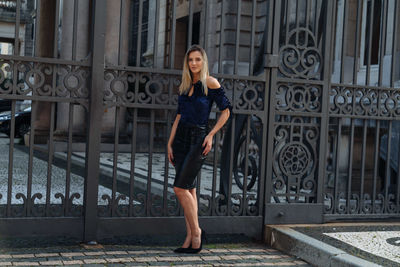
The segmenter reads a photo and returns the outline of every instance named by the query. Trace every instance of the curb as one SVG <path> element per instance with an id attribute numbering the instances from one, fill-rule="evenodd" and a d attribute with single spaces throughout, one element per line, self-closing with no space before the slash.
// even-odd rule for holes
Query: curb
<path id="1" fill-rule="evenodd" d="M 344 251 L 298 232 L 287 226 L 265 226 L 265 238 L 267 245 L 284 252 L 302 259 L 315 266 L 328 267 L 378 267 L 379 265 L 351 255 Z"/>

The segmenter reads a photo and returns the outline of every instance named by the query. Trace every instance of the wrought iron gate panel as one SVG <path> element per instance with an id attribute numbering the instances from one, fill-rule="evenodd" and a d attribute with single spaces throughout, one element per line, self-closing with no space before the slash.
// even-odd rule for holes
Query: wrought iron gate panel
<path id="1" fill-rule="evenodd" d="M 274 36 L 272 54 L 279 59 L 272 71 L 270 92 L 269 139 L 267 170 L 267 178 L 270 183 L 266 197 L 265 223 L 310 222 L 322 222 L 322 193 L 323 177 L 321 171 L 324 165 L 324 159 L 326 139 L 325 135 L 327 123 L 326 108 L 327 107 L 330 63 L 330 43 L 332 10 L 331 1 L 275 1 L 275 11 Z"/>
<path id="2" fill-rule="evenodd" d="M 400 6 L 398 1 L 385 0 L 367 1 L 339 1 L 335 7 L 337 14 L 335 21 L 336 29 L 336 41 L 332 48 L 335 63 L 332 73 L 332 84 L 330 90 L 328 145 L 328 161 L 326 167 L 325 202 L 325 220 L 386 218 L 399 216 L 400 205 L 399 170 L 399 98 L 400 78 L 398 69 L 399 61 L 399 18 Z"/>

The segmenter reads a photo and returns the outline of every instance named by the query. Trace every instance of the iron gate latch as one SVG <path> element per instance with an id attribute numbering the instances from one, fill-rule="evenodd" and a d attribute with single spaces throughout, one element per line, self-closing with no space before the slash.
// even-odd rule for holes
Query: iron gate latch
<path id="1" fill-rule="evenodd" d="M 279 55 L 275 54 L 265 54 L 265 67 L 270 68 L 275 68 L 279 67 Z"/>

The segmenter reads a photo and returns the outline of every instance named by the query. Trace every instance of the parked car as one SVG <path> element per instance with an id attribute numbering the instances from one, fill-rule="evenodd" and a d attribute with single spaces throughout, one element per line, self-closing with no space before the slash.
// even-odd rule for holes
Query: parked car
<path id="1" fill-rule="evenodd" d="M 0 112 L 7 111 L 11 110 L 11 106 L 12 102 L 11 100 L 1 99 L 0 102 Z"/>
<path id="2" fill-rule="evenodd" d="M 30 130 L 31 116 L 31 107 L 28 107 L 23 110 L 15 113 L 15 137 L 22 137 Z M 7 111 L 0 112 L 0 132 L 4 133 L 10 136 L 11 116 L 11 111 L 9 110 Z"/>

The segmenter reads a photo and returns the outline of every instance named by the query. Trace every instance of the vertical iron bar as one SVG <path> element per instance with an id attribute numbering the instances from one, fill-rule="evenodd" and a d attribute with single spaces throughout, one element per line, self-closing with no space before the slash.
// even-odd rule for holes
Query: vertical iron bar
<path id="1" fill-rule="evenodd" d="M 296 26 L 295 26 L 297 30 L 299 28 L 300 20 L 300 5 L 299 1 L 296 1 Z M 296 45 L 299 45 L 299 34 L 296 34 Z"/>
<path id="2" fill-rule="evenodd" d="M 48 150 L 48 164 L 47 175 L 46 196 L 46 216 L 50 216 L 50 202 L 51 194 L 50 190 L 51 188 L 52 166 L 53 162 L 54 146 L 54 134 L 55 112 L 55 103 L 53 102 L 51 103 L 50 122 Z M 53 88 L 55 88 L 56 80 L 55 72 L 54 70 L 53 81 Z"/>
<path id="3" fill-rule="evenodd" d="M 379 153 L 380 127 L 380 120 L 377 120 L 376 123 L 375 137 L 374 164 L 373 186 L 372 199 L 372 213 L 376 212 L 375 211 L 376 190 L 377 177 L 378 173 L 378 165 Z"/>
<path id="4" fill-rule="evenodd" d="M 364 191 L 365 173 L 365 169 L 366 153 L 367 133 L 367 120 L 364 120 L 363 125 L 362 153 L 361 152 L 362 160 L 361 164 L 360 191 L 360 200 L 359 211 L 360 215 L 363 211 L 362 208 L 364 204 Z"/>
<path id="5" fill-rule="evenodd" d="M 114 140 L 114 145 L 113 166 L 113 173 L 112 194 L 111 203 L 112 207 L 111 212 L 111 216 L 114 217 L 115 215 L 115 209 L 118 204 L 119 203 L 115 203 L 116 199 L 117 187 L 117 178 L 118 172 L 117 174 L 118 162 L 118 154 L 119 134 L 119 119 L 120 107 L 116 106 L 115 109 L 115 119 Z"/>
<path id="6" fill-rule="evenodd" d="M 103 115 L 103 90 L 97 90 L 104 87 L 104 65 L 105 43 L 105 34 L 106 22 L 104 18 L 106 17 L 106 0 L 97 0 L 93 3 L 92 30 L 91 49 L 92 53 L 91 64 L 92 68 L 90 82 L 90 91 L 88 125 L 88 134 L 86 150 L 86 163 L 84 197 L 84 242 L 92 241 L 97 239 L 97 222 L 98 184 L 100 154 L 101 132 L 101 123 Z"/>
<path id="7" fill-rule="evenodd" d="M 14 48 L 14 55 L 19 55 L 20 51 L 19 50 L 20 41 L 19 40 L 19 30 L 20 26 L 21 8 L 21 0 L 17 0 L 16 7 L 16 14 L 15 31 Z"/>
<path id="8" fill-rule="evenodd" d="M 134 186 L 135 166 L 136 145 L 137 125 L 137 108 L 134 108 L 133 112 L 134 112 L 133 116 L 132 129 L 131 153 L 131 167 L 130 176 L 129 205 L 129 216 L 131 217 L 133 216 L 133 212 L 134 192 Z"/>
<path id="9" fill-rule="evenodd" d="M 218 151 L 219 137 L 219 133 L 218 131 L 215 137 L 214 148 L 213 168 L 212 181 L 212 193 L 211 200 L 210 204 L 212 208 L 211 209 L 211 214 L 209 214 L 213 216 L 215 215 L 215 211 L 214 207 L 218 206 L 217 205 L 217 203 L 215 203 L 216 188 L 216 183 L 218 164 Z M 218 115 L 216 118 L 216 121 L 218 121 L 219 117 Z"/>
<path id="10" fill-rule="evenodd" d="M 246 138 L 245 147 L 245 166 L 243 182 L 243 209 L 242 214 L 244 217 L 247 213 L 247 189 L 248 163 L 249 151 L 250 135 L 250 131 L 251 115 L 248 115 L 247 118 Z"/>
<path id="11" fill-rule="evenodd" d="M 338 118 L 339 122 L 338 121 L 337 141 L 336 155 L 335 164 L 335 176 L 334 195 L 334 212 L 335 214 L 338 210 L 340 200 L 339 197 L 339 193 L 341 192 L 338 192 L 339 188 L 339 158 L 341 145 L 342 125 L 342 118 Z"/>
<path id="12" fill-rule="evenodd" d="M 161 213 L 165 216 L 168 216 L 168 189 L 169 171 L 169 167 L 168 150 L 167 146 L 164 148 L 167 150 L 165 154 L 165 164 L 164 168 L 165 168 L 164 174 L 165 172 L 164 178 L 163 197 L 163 213 Z M 167 120 L 166 131 L 165 135 L 167 139 L 165 143 L 166 144 L 168 143 L 168 138 L 170 134 L 171 130 L 171 110 L 166 110 L 167 116 Z"/>
<path id="13" fill-rule="evenodd" d="M 250 58 L 249 71 L 249 75 L 252 76 L 253 74 L 254 55 L 255 37 L 256 20 L 257 4 L 257 0 L 253 0 L 252 3 L 252 13 L 251 32 L 250 51 Z"/>
<path id="14" fill-rule="evenodd" d="M 204 25 L 204 33 L 203 44 L 203 48 L 207 50 L 207 43 L 208 37 L 207 37 L 208 17 L 208 0 L 204 0 L 203 3 L 203 12 L 204 20 L 202 20 Z"/>
<path id="15" fill-rule="evenodd" d="M 270 160 L 266 160 L 266 173 L 265 177 L 266 181 L 265 192 L 265 204 L 270 203 L 271 201 L 272 188 L 273 186 L 272 181 L 274 177 L 273 170 L 272 161 L 274 152 L 275 124 L 275 106 L 271 104 L 268 107 L 268 133 L 272 133 L 267 135 L 267 152 L 266 159 L 272 159 Z M 270 46 L 268 43 L 268 48 L 267 52 L 273 54 L 278 54 L 280 49 L 279 45 L 280 33 L 281 20 L 280 15 L 282 2 L 278 0 L 274 0 L 274 6 L 272 6 L 272 0 L 270 7 L 273 11 L 270 17 L 269 24 L 270 34 L 268 39 L 272 40 Z M 266 73 L 270 75 L 269 83 L 268 94 L 269 98 L 268 103 L 272 103 L 275 96 L 277 81 L 278 72 L 277 68 L 265 68 L 267 69 Z M 289 25 L 289 5 L 288 7 L 289 1 L 287 1 L 286 4 L 287 9 L 286 26 L 286 44 L 287 42 L 288 32 L 289 28 L 288 23 Z M 264 224 L 268 223 L 267 219 L 266 221 L 267 216 L 264 216 Z M 263 210 L 264 214 L 269 211 Z M 272 36 L 277 36 L 273 39 Z"/>
<path id="16" fill-rule="evenodd" d="M 331 80 L 333 52 L 334 42 L 332 35 L 334 24 L 335 16 L 333 15 L 337 7 L 336 5 L 336 1 L 330 1 L 327 3 L 326 14 L 325 13 L 326 19 L 325 28 L 323 32 L 325 36 L 323 39 L 321 35 L 321 40 L 324 40 L 323 49 L 324 56 L 323 77 L 323 84 L 322 93 L 323 97 L 322 104 L 321 129 L 320 133 L 319 156 L 319 160 L 320 164 L 318 172 L 317 197 L 317 203 L 323 203 L 324 199 L 324 195 L 325 173 L 327 163 L 326 158 L 328 147 L 329 116 L 329 109 L 330 97 L 329 93 L 331 89 Z"/>
<path id="17" fill-rule="evenodd" d="M 143 0 L 139 0 L 139 7 L 138 26 L 138 31 L 137 29 L 138 34 L 137 39 L 137 43 L 136 66 L 139 67 L 140 67 L 141 59 L 141 47 L 142 29 L 143 11 Z"/>
<path id="18" fill-rule="evenodd" d="M 354 127 L 355 119 L 351 119 L 351 129 L 350 138 L 349 157 L 348 176 L 347 195 L 347 212 L 348 214 L 352 213 L 350 212 L 351 204 L 350 206 L 351 196 L 351 192 L 352 176 L 353 162 L 354 142 Z"/>
<path id="19" fill-rule="evenodd" d="M 53 53 L 53 57 L 56 58 L 57 58 L 58 54 L 58 43 L 59 33 L 58 35 L 59 29 L 60 9 L 60 0 L 56 0 L 56 8 L 54 27 Z M 53 88 L 55 88 L 54 86 Z"/>
<path id="20" fill-rule="evenodd" d="M 348 18 L 348 12 L 349 6 L 348 8 L 349 1 L 347 0 L 345 0 L 344 5 L 344 9 L 343 28 L 342 39 L 341 58 L 341 64 L 340 79 L 340 83 L 344 83 L 345 66 L 345 60 L 347 45 L 347 28 L 348 22 L 347 24 Z"/>
<path id="21" fill-rule="evenodd" d="M 311 0 L 307 0 L 306 3 L 306 8 L 305 6 L 306 11 L 305 22 L 305 28 L 309 30 L 311 30 L 309 26 L 310 15 L 311 9 Z M 308 46 L 308 34 L 306 34 L 305 37 L 305 46 Z"/>
<path id="22" fill-rule="evenodd" d="M 261 120 L 263 124 L 262 133 L 262 145 L 261 149 L 260 170 L 259 194 L 258 197 L 259 207 L 258 214 L 260 215 L 264 214 L 264 210 L 263 210 L 265 203 L 270 203 L 271 199 L 271 182 L 267 181 L 266 168 L 267 148 L 268 133 L 270 128 L 270 124 L 268 118 L 268 114 L 270 99 L 270 94 L 271 90 L 269 89 L 271 85 L 272 69 L 264 67 L 265 78 L 264 89 L 264 111 L 265 111 L 261 117 Z M 273 17 L 274 5 L 273 1 L 269 1 L 267 8 L 268 12 L 267 27 L 267 37 L 265 41 L 266 53 L 272 53 L 272 44 L 271 40 L 273 35 Z M 279 34 L 276 38 L 280 38 Z"/>
<path id="23" fill-rule="evenodd" d="M 390 184 L 391 172 L 390 164 L 391 158 L 391 149 L 392 141 L 391 143 L 392 135 L 392 122 L 394 121 L 388 121 L 389 125 L 388 132 L 387 137 L 388 135 L 387 148 L 387 154 L 385 166 L 385 170 L 384 189 L 384 194 L 383 213 L 385 213 L 388 211 L 387 209 L 389 201 L 388 196 L 388 192 Z"/>
<path id="24" fill-rule="evenodd" d="M 122 59 L 122 52 L 121 52 L 123 49 L 123 34 L 125 29 L 124 25 L 125 27 L 124 19 L 125 21 L 125 14 L 124 10 L 126 0 L 120 0 L 120 12 L 119 31 L 119 38 L 118 57 L 118 65 L 121 65 Z"/>
<path id="25" fill-rule="evenodd" d="M 33 205 L 31 196 L 32 194 L 32 180 L 33 162 L 34 142 L 35 130 L 36 112 L 37 105 L 37 101 L 32 101 L 31 112 L 31 126 L 29 140 L 29 151 L 28 172 L 28 178 L 27 199 L 27 214 L 28 218 L 31 214 L 31 208 Z"/>
<path id="26" fill-rule="evenodd" d="M 375 12 L 374 11 L 374 4 L 375 0 L 371 0 L 370 5 L 370 21 L 367 21 L 368 24 L 369 22 L 368 43 L 367 67 L 366 74 L 366 79 L 365 84 L 368 85 L 370 84 L 370 80 L 371 64 L 372 43 L 373 29 L 373 22 L 374 18 L 373 16 Z"/>
<path id="27" fill-rule="evenodd" d="M 72 55 L 72 60 L 76 60 L 77 42 L 77 35 L 78 19 L 79 3 L 76 2 L 80 0 L 73 0 L 74 9 L 73 24 L 73 38 Z"/>
<path id="28" fill-rule="evenodd" d="M 193 24 L 193 9 L 194 1 L 189 1 L 189 22 L 188 27 L 189 27 L 188 31 L 187 48 L 189 48 L 191 46 L 192 42 Z"/>
<path id="29" fill-rule="evenodd" d="M 231 201 L 232 189 L 232 184 L 233 168 L 233 164 L 237 164 L 234 161 L 234 156 L 235 134 L 235 130 L 234 132 L 235 127 L 236 115 L 232 114 L 231 120 L 232 122 L 231 127 L 232 125 L 231 136 L 230 148 L 229 167 L 229 179 L 228 190 L 227 194 L 225 199 L 227 204 L 227 216 L 230 216 L 231 214 L 232 205 Z M 219 202 L 215 204 L 219 205 Z"/>
<path id="30" fill-rule="evenodd" d="M 65 199 L 65 206 L 64 215 L 68 216 L 70 206 L 69 208 L 68 204 L 69 206 L 70 191 L 71 171 L 71 163 L 73 139 L 72 140 L 73 134 L 73 124 L 74 110 L 74 106 L 71 102 L 69 105 L 69 114 L 68 131 L 68 135 L 67 156 L 66 177 Z"/>
<path id="31" fill-rule="evenodd" d="M 37 56 L 38 38 L 40 23 L 39 16 L 40 18 L 41 7 L 40 9 L 41 0 L 36 0 L 36 19 L 35 32 L 34 49 L 34 56 Z"/>
<path id="32" fill-rule="evenodd" d="M 160 0 L 156 0 L 156 5 L 155 24 L 154 40 L 153 59 L 153 67 L 156 68 L 158 67 L 157 61 L 158 53 L 158 43 L 159 29 L 160 17 L 159 19 L 160 13 Z"/>
<path id="33" fill-rule="evenodd" d="M 290 0 L 286 0 L 286 6 L 285 4 L 286 11 L 285 32 L 285 44 L 288 44 L 289 41 L 288 36 L 289 38 L 290 24 L 290 10 L 291 2 Z M 278 14 L 274 14 L 275 18 L 276 17 L 280 16 Z M 278 24 L 274 24 L 276 28 L 277 25 Z M 280 13 L 280 10 L 279 11 Z"/>
<path id="34" fill-rule="evenodd" d="M 269 137 L 273 134 L 268 134 L 273 127 L 270 127 L 272 123 L 269 119 L 271 118 L 268 114 L 270 107 L 270 99 L 271 89 L 275 87 L 272 83 L 272 78 L 274 74 L 272 68 L 268 68 L 264 66 L 265 79 L 264 94 L 264 110 L 266 111 L 262 119 L 264 125 L 262 134 L 263 136 L 261 165 L 261 172 L 260 176 L 261 180 L 260 187 L 260 192 L 264 191 L 264 194 L 259 195 L 259 203 L 260 201 L 259 210 L 259 214 L 265 214 L 264 205 L 271 202 L 271 194 L 272 182 L 266 180 L 270 170 L 266 158 L 271 155 L 269 151 L 271 147 L 268 142 L 269 142 L 273 139 Z M 277 16 L 274 16 L 274 13 L 277 12 L 274 8 L 274 1 L 269 1 L 268 9 L 267 30 L 267 37 L 265 41 L 266 53 L 271 54 L 273 51 L 273 44 L 272 39 L 273 34 L 277 34 L 277 38 L 280 38 L 280 29 L 274 32 L 275 28 L 273 23 Z M 263 223 L 267 223 L 265 219 Z M 265 185 L 261 184 L 265 182 Z"/>
<path id="35" fill-rule="evenodd" d="M 393 29 L 392 49 L 391 66 L 391 70 L 390 87 L 394 87 L 395 78 L 396 70 L 396 63 L 395 65 L 396 59 L 396 52 L 398 40 L 399 37 L 397 33 L 398 30 L 397 30 L 399 22 L 399 16 L 395 14 L 399 14 L 399 10 L 398 10 L 400 5 L 398 5 L 399 1 L 394 1 L 394 6 L 395 4 L 394 10 Z M 400 183 L 400 179 L 398 180 L 398 184 Z M 399 174 L 399 178 L 400 178 L 400 175 Z"/>
<path id="36" fill-rule="evenodd" d="M 172 0 L 172 16 L 171 21 L 172 19 L 171 32 L 170 49 L 169 53 L 170 57 L 170 61 L 169 61 L 171 70 L 173 68 L 174 68 L 175 47 L 176 28 L 176 0 Z"/>
<path id="37" fill-rule="evenodd" d="M 237 6 L 236 31 L 235 53 L 234 70 L 234 74 L 237 74 L 238 70 L 239 55 L 240 47 L 240 34 L 241 28 L 240 30 L 241 24 L 241 4 L 242 0 L 237 0 Z"/>
<path id="38" fill-rule="evenodd" d="M 354 46 L 354 52 L 353 73 L 353 84 L 357 84 L 357 77 L 359 61 L 359 55 L 358 57 L 359 51 L 359 42 L 361 29 L 362 9 L 362 0 L 358 0 L 357 12 L 356 19 L 356 30 L 355 37 L 356 35 Z"/>
<path id="39" fill-rule="evenodd" d="M 221 11 L 220 24 L 220 28 L 219 45 L 218 64 L 218 73 L 221 73 L 222 71 L 222 62 L 223 44 L 224 40 L 223 27 L 225 22 L 224 9 L 224 1 L 221 1 Z"/>
<path id="40" fill-rule="evenodd" d="M 378 59 L 379 68 L 378 85 L 382 87 L 383 74 L 384 58 L 386 47 L 386 42 L 387 18 L 388 20 L 387 15 L 388 3 L 386 4 L 387 0 L 382 0 L 382 9 L 381 14 L 383 14 L 381 22 L 381 28 L 380 33 L 381 33 L 380 37 L 379 48 L 380 55 L 379 53 L 379 61 Z"/>
<path id="41" fill-rule="evenodd" d="M 12 187 L 13 173 L 13 162 L 14 158 L 13 157 L 14 146 L 15 126 L 15 112 L 16 100 L 12 100 L 11 105 L 11 114 L 10 135 L 9 155 L 8 168 L 8 181 L 7 202 L 7 217 L 11 216 Z M 16 86 L 17 79 L 14 78 L 15 77 L 17 76 L 17 71 L 15 66 L 14 68 L 13 81 L 13 90 L 15 90 Z"/>
<path id="42" fill-rule="evenodd" d="M 147 206 L 146 204 L 147 209 L 146 212 L 147 216 L 151 216 L 151 211 L 152 203 L 151 192 L 152 172 L 152 165 L 153 159 L 152 161 L 153 156 L 154 138 L 154 130 L 155 116 L 153 108 L 151 111 L 150 130 L 150 134 L 149 139 L 150 137 L 149 148 L 148 171 L 147 190 L 146 194 L 147 198 Z"/>

